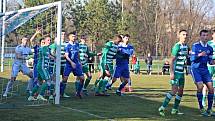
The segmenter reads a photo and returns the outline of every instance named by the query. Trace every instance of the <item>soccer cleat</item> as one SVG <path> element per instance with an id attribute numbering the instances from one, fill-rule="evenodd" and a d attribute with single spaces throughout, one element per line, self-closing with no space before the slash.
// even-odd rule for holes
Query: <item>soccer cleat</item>
<path id="1" fill-rule="evenodd" d="M 83 92 L 85 96 L 89 96 L 89 94 L 87 90 L 88 89 L 83 89 Z"/>
<path id="2" fill-rule="evenodd" d="M 172 109 L 171 114 L 174 115 L 183 115 L 185 114 L 181 112 L 177 109 Z"/>
<path id="3" fill-rule="evenodd" d="M 49 100 L 54 100 L 54 96 L 52 95 L 50 95 L 49 98 Z"/>
<path id="4" fill-rule="evenodd" d="M 3 95 L 3 97 L 7 97 L 7 93 L 5 92 Z"/>
<path id="5" fill-rule="evenodd" d="M 201 115 L 206 116 L 208 115 L 206 110 L 207 109 L 204 108 L 200 109 L 200 111 Z"/>
<path id="6" fill-rule="evenodd" d="M 64 98 L 70 98 L 70 96 L 65 93 L 61 96 Z"/>
<path id="7" fill-rule="evenodd" d="M 215 116 L 215 113 L 211 110 L 207 110 L 208 116 Z"/>
<path id="8" fill-rule="evenodd" d="M 76 96 L 81 99 L 82 99 L 82 95 L 81 94 L 76 92 Z"/>
<path id="9" fill-rule="evenodd" d="M 160 117 L 161 116 L 165 116 L 165 111 L 164 113 L 165 108 L 161 106 L 158 110 L 159 112 Z"/>
<path id="10" fill-rule="evenodd" d="M 106 88 L 108 90 L 112 90 L 111 85 L 107 85 Z"/>
<path id="11" fill-rule="evenodd" d="M 37 98 L 37 100 L 46 101 L 48 100 L 46 99 L 41 95 L 38 95 Z"/>
<path id="12" fill-rule="evenodd" d="M 116 90 L 116 94 L 119 96 L 123 95 L 121 93 L 121 91 L 117 90 Z"/>
<path id="13" fill-rule="evenodd" d="M 38 100 L 33 97 L 33 96 L 29 96 L 28 99 L 28 101 L 35 101 Z"/>

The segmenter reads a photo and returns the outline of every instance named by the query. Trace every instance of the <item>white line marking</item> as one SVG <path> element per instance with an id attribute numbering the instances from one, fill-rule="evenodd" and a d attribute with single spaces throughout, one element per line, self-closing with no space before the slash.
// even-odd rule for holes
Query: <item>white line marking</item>
<path id="1" fill-rule="evenodd" d="M 84 111 L 77 109 L 69 107 L 61 106 L 59 106 L 66 109 L 71 110 L 82 113 L 88 114 L 88 115 L 102 119 L 108 119 L 110 121 L 115 121 L 112 119 L 107 118 L 109 117 L 105 117 L 94 114 Z"/>

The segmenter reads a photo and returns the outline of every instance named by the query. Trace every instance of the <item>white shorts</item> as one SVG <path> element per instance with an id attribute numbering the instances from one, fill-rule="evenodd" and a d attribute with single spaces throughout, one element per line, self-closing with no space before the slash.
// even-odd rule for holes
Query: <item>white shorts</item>
<path id="1" fill-rule="evenodd" d="M 25 75 L 29 75 L 31 71 L 30 70 L 27 66 L 26 64 L 21 64 L 13 63 L 12 67 L 11 76 L 12 77 L 17 77 L 17 76 L 20 71 Z"/>

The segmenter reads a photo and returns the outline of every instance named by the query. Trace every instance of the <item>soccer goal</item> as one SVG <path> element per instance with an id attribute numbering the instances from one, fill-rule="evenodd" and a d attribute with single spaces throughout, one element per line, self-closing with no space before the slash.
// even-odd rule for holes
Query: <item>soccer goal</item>
<path id="1" fill-rule="evenodd" d="M 0 11 L 0 28 L 1 50 L 0 48 L 1 56 L 1 70 L 2 74 L 5 70 L 10 69 L 11 69 L 12 62 L 15 55 L 14 53 L 15 51 L 15 47 L 19 44 L 21 39 L 24 35 L 28 35 L 30 38 L 34 34 L 36 29 L 39 27 L 41 30 L 41 36 L 48 33 L 51 37 L 53 42 L 56 43 L 57 47 L 56 54 L 56 70 L 55 95 L 56 93 L 55 100 L 55 104 L 60 104 L 60 59 L 61 37 L 62 15 L 62 5 L 61 1 L 48 4 L 33 7 L 21 9 L 20 10 L 12 11 L 5 12 L 5 7 L 3 7 L 3 11 Z M 2 4 L 5 6 L 7 5 Z"/>

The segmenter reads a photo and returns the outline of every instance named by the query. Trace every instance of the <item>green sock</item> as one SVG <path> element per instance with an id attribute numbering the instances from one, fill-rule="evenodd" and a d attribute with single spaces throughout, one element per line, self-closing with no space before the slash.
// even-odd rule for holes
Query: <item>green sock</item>
<path id="1" fill-rule="evenodd" d="M 181 101 L 181 99 L 182 97 L 178 95 L 176 95 L 175 102 L 173 107 L 174 109 L 178 109 L 179 105 Z"/>
<path id="2" fill-rule="evenodd" d="M 84 85 L 84 89 L 86 89 L 90 82 L 91 78 L 87 78 L 85 81 Z"/>
<path id="3" fill-rule="evenodd" d="M 162 105 L 165 109 L 167 107 L 172 97 L 173 97 L 172 94 L 168 93 L 167 94 L 163 103 Z"/>
<path id="4" fill-rule="evenodd" d="M 37 91 L 38 93 L 39 86 L 37 85 L 35 85 L 32 90 L 32 92 L 30 96 L 33 96 Z"/>
<path id="5" fill-rule="evenodd" d="M 105 92 L 105 89 L 108 82 L 109 81 L 104 79 L 103 81 L 102 88 L 102 92 Z"/>
<path id="6" fill-rule="evenodd" d="M 96 79 L 95 84 L 93 85 L 97 86 L 97 85 L 100 81 L 100 79 Z"/>
<path id="7" fill-rule="evenodd" d="M 44 96 L 45 94 L 45 92 L 48 86 L 46 82 L 42 84 L 41 88 L 40 95 Z"/>
<path id="8" fill-rule="evenodd" d="M 98 82 L 99 84 L 96 91 L 98 93 L 100 93 L 103 85 L 103 81 L 101 80 Z"/>

